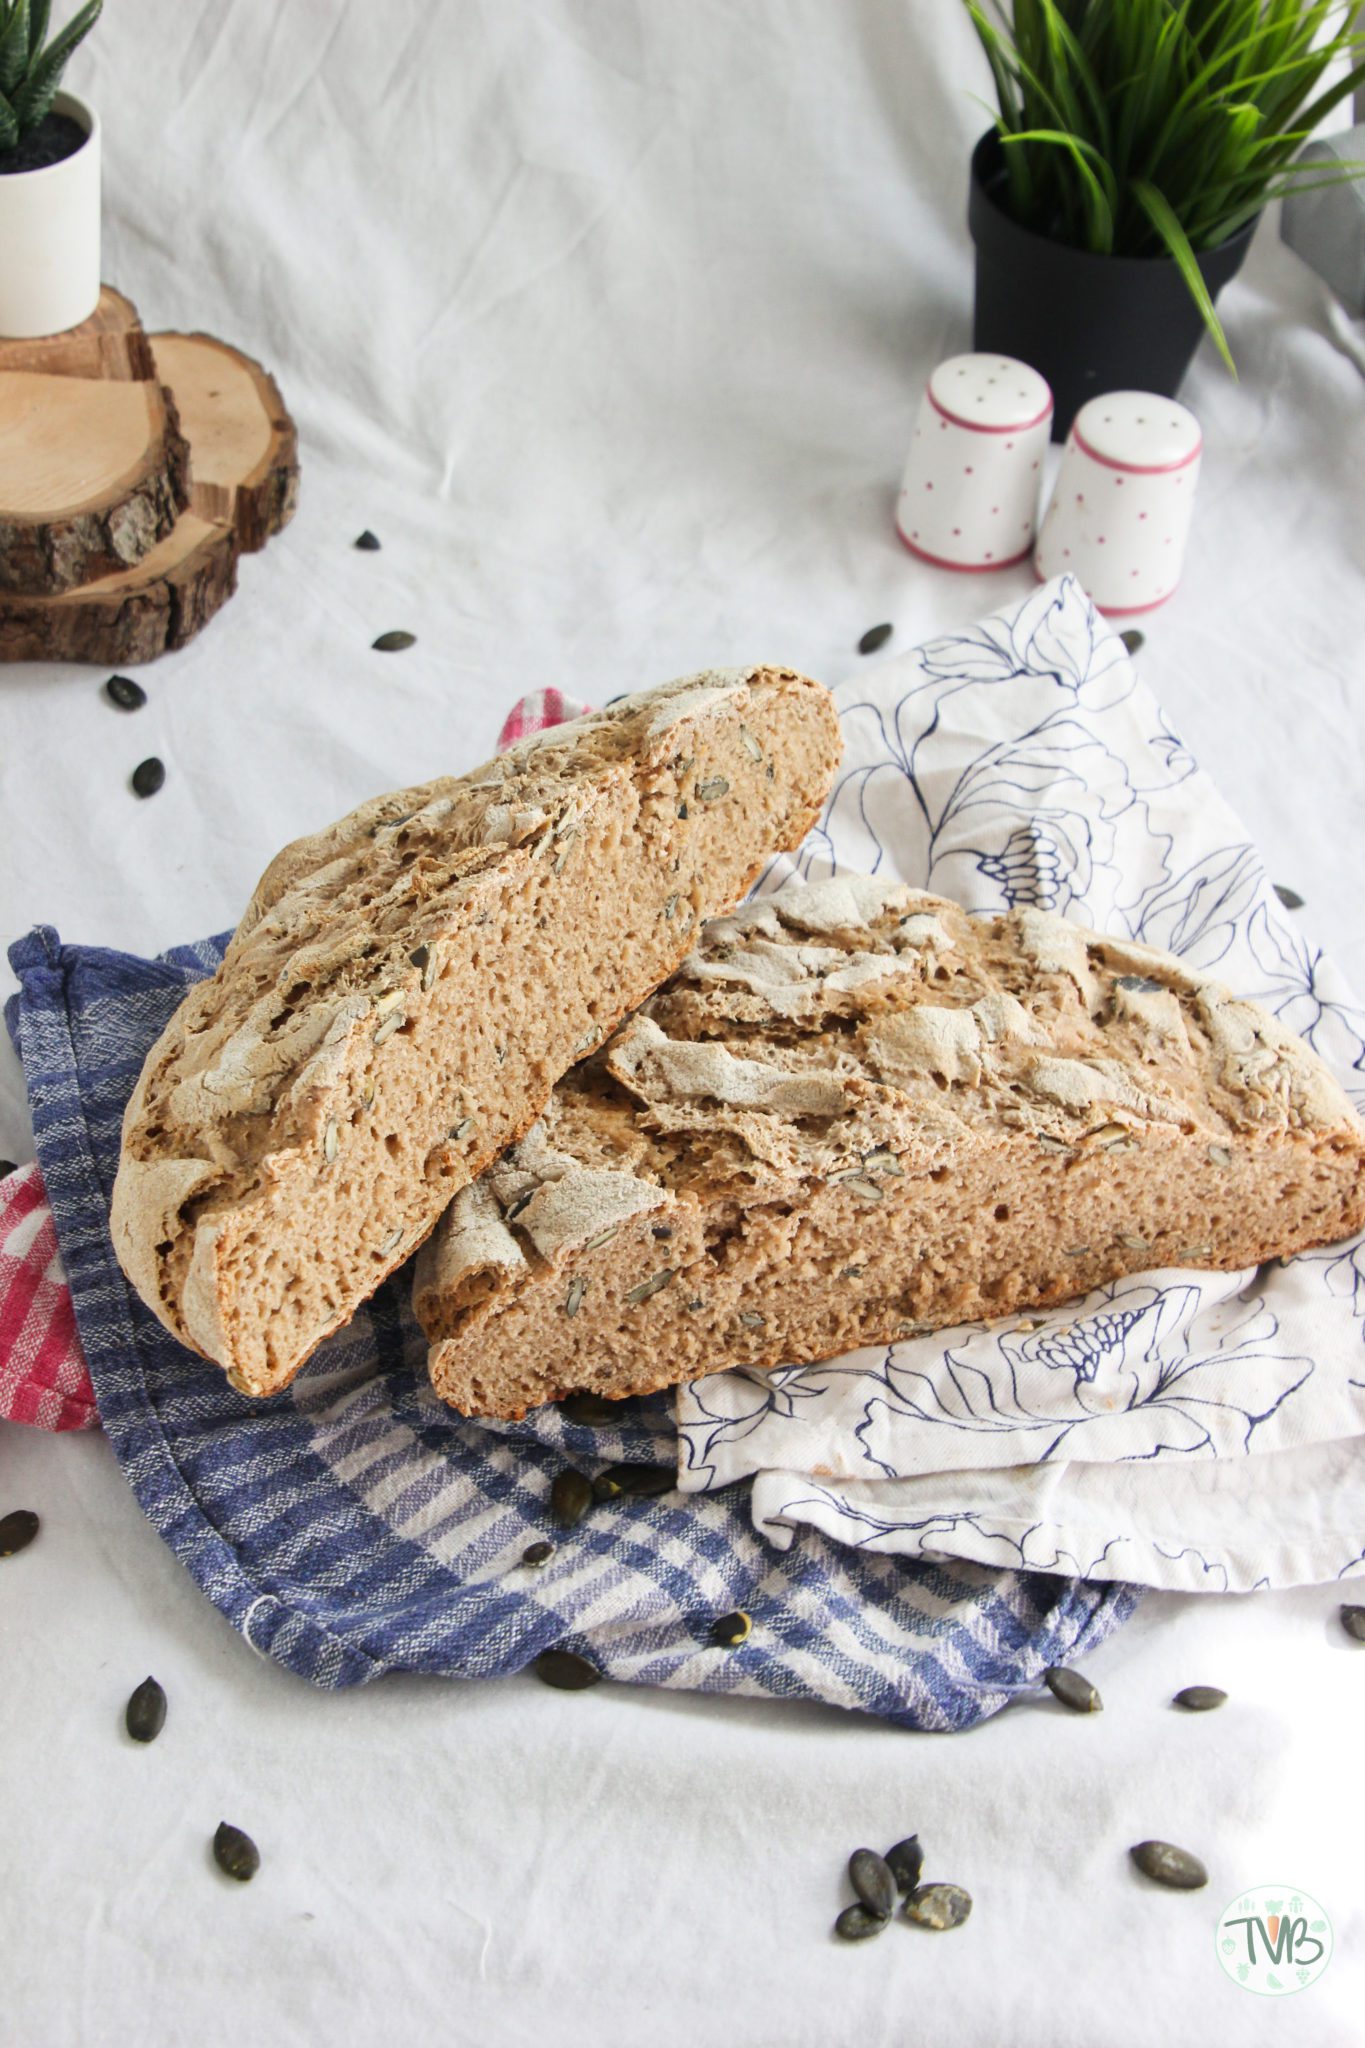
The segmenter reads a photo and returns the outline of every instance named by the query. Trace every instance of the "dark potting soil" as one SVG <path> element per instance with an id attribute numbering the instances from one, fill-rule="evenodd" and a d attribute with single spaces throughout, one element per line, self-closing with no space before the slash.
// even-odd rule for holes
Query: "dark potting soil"
<path id="1" fill-rule="evenodd" d="M 50 111 L 35 127 L 22 136 L 13 150 L 0 152 L 0 175 L 10 175 L 49 167 L 74 155 L 88 139 L 86 130 L 72 116 Z"/>

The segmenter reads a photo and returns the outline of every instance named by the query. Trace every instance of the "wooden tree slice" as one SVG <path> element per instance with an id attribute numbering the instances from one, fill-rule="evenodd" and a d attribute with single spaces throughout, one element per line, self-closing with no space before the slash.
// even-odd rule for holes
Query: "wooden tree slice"
<path id="1" fill-rule="evenodd" d="M 51 596 L 139 563 L 170 530 L 189 502 L 189 450 L 180 430 L 173 401 L 155 381 L 92 379 L 34 371 L 0 369 L 0 590 Z"/>
<path id="2" fill-rule="evenodd" d="M 205 334 L 167 333 L 149 336 L 159 376 L 173 393 L 183 429 L 192 448 L 192 508 L 202 517 L 233 522 L 242 551 L 257 551 L 293 517 L 298 493 L 297 433 L 275 382 L 258 362 L 231 346 Z"/>
<path id="3" fill-rule="evenodd" d="M 0 370 L 39 370 L 49 374 L 86 378 L 141 381 L 156 377 L 151 347 L 132 301 L 105 284 L 96 311 L 80 326 L 55 336 L 20 339 L 0 339 Z"/>
<path id="4" fill-rule="evenodd" d="M 57 597 L 31 598 L 0 594 L 0 661 L 72 660 L 112 667 L 132 666 L 184 645 L 201 629 L 235 590 L 238 549 L 234 530 L 224 522 L 206 521 L 190 510 L 182 515 L 169 535 L 138 565 Z"/>

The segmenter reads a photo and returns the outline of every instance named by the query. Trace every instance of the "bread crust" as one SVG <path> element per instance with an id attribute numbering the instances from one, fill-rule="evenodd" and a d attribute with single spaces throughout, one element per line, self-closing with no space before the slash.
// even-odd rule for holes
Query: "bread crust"
<path id="1" fill-rule="evenodd" d="M 709 924 L 676 976 L 597 1054 L 563 1078 L 532 1135 L 457 1199 L 416 1268 L 413 1305 L 431 1341 L 430 1372 L 438 1394 L 465 1413 L 510 1417 L 579 1389 L 622 1399 L 733 1366 L 764 1371 L 967 1321 L 1050 1307 L 1132 1271 L 1180 1265 L 1239 1269 L 1365 1228 L 1365 1129 L 1321 1061 L 1268 1013 L 1169 956 L 1032 909 L 975 921 L 946 900 L 859 876 L 796 884 Z"/>
<path id="2" fill-rule="evenodd" d="M 556 1080 L 674 969 L 704 916 L 738 900 L 776 849 L 796 847 L 819 815 L 839 756 L 838 720 L 827 691 L 791 670 L 760 666 L 692 676 L 537 736 L 474 772 L 383 796 L 281 852 L 265 871 L 217 974 L 191 991 L 149 1055 L 127 1108 L 110 1224 L 123 1271 L 162 1323 L 252 1395 L 274 1393 L 426 1237 L 451 1196 L 532 1125 Z"/>

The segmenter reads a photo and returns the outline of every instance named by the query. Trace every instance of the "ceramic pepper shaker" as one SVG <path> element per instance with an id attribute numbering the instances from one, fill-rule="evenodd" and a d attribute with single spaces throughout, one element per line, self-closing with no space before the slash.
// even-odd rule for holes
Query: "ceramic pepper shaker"
<path id="1" fill-rule="evenodd" d="M 910 552 L 940 567 L 983 572 L 1026 559 L 1033 545 L 1043 456 L 1048 444 L 1053 403 L 1047 383 L 1039 373 L 1015 359 L 995 354 L 965 354 L 947 359 L 933 371 L 921 403 L 897 505 L 897 529 Z"/>
<path id="2" fill-rule="evenodd" d="M 1073 572 L 1101 611 L 1114 614 L 1144 611 L 1164 603 L 1178 585 L 1199 470 L 1202 441 L 1196 417 L 1176 401 L 1145 392 L 1121 391 L 1094 398 L 1079 410 L 1067 440 L 1054 494 L 1042 525 L 1034 565 L 1042 581 L 1067 571 Z"/>

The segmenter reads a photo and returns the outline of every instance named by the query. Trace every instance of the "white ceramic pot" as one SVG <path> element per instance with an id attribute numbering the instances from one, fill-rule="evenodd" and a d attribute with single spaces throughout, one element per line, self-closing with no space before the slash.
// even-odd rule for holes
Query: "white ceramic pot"
<path id="1" fill-rule="evenodd" d="M 1118 391 L 1090 399 L 1078 412 L 1069 433 L 1053 498 L 1043 521 L 1035 557 L 1036 574 L 1044 581 L 1066 572 L 1074 574 L 1100 610 L 1108 615 L 1147 611 L 1167 601 L 1179 581 L 1199 472 L 1202 441 L 1197 419 L 1174 399 L 1142 391 Z"/>
<path id="2" fill-rule="evenodd" d="M 72 156 L 47 167 L 0 176 L 0 338 L 30 338 L 63 332 L 80 324 L 94 312 L 100 295 L 100 126 L 95 112 L 73 94 L 58 92 L 52 110 L 72 117 L 87 131 L 87 140 Z"/>
<path id="3" fill-rule="evenodd" d="M 977 353 L 950 357 L 933 371 L 922 399 L 897 503 L 897 528 L 910 552 L 937 566 L 963 571 L 989 571 L 1025 559 L 1033 546 L 1043 458 L 1048 445 L 1053 399 L 1044 378 L 1029 366 L 1008 357 Z"/>

